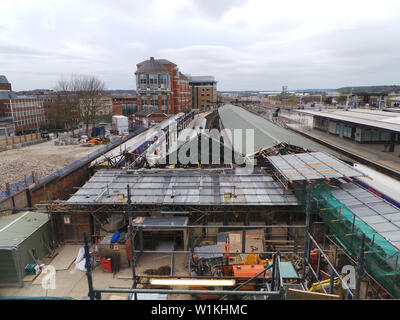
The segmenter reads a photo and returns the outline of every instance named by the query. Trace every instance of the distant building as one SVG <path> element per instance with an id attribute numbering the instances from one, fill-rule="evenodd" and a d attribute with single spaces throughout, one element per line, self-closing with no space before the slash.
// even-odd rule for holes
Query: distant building
<path id="1" fill-rule="evenodd" d="M 362 109 L 350 109 L 348 110 L 333 109 L 329 110 L 318 111 L 308 110 L 298 110 L 299 113 L 308 115 L 313 117 L 313 128 L 324 132 L 328 134 L 336 135 L 340 138 L 347 139 L 360 143 L 380 144 L 389 143 L 390 145 L 389 151 L 393 152 L 395 144 L 400 143 L 400 128 L 399 117 L 397 113 L 374 110 Z"/>
<path id="2" fill-rule="evenodd" d="M 111 96 L 112 102 L 113 115 L 119 115 L 128 116 L 132 115 L 138 111 L 137 99 L 137 95 L 135 94 L 133 95 L 113 95 Z"/>
<path id="3" fill-rule="evenodd" d="M 46 118 L 43 106 L 43 100 L 42 100 L 35 96 L 19 96 L 11 90 L 11 84 L 4 75 L 0 75 L 0 117 L 4 117 L 12 119 L 16 134 L 26 133 L 38 131 L 41 123 L 47 120 Z"/>
<path id="4" fill-rule="evenodd" d="M 155 59 L 152 56 L 150 59 L 137 64 L 136 79 L 136 88 L 139 111 L 149 107 L 156 107 L 161 111 L 168 114 L 177 113 L 182 111 L 184 107 L 184 101 L 186 101 L 186 94 L 185 90 L 189 90 L 185 84 L 186 80 L 182 77 L 180 75 L 177 65 L 165 59 Z"/>
<path id="5" fill-rule="evenodd" d="M 15 129 L 13 121 L 14 120 L 10 117 L 7 118 L 5 117 L 1 118 L 0 119 L 0 137 L 14 136 L 15 134 Z"/>
<path id="6" fill-rule="evenodd" d="M 11 84 L 12 83 L 9 83 L 7 79 L 4 75 L 0 75 L 0 90 L 3 91 L 3 90 L 6 91 L 12 91 Z"/>
<path id="7" fill-rule="evenodd" d="M 190 78 L 181 72 L 176 64 L 165 59 L 155 59 L 152 56 L 150 59 L 137 64 L 136 79 L 137 102 L 139 111 L 149 107 L 155 107 L 167 114 L 175 114 L 184 111 L 189 110 L 193 107 L 191 93 Z"/>
<path id="8" fill-rule="evenodd" d="M 157 123 L 159 123 L 168 118 L 168 115 L 157 108 L 155 107 L 149 107 L 151 108 L 146 108 L 140 111 L 135 114 L 135 125 L 139 126 L 143 126 L 147 128 Z"/>
<path id="9" fill-rule="evenodd" d="M 213 108 L 217 102 L 217 91 L 216 87 L 217 81 L 215 81 L 214 77 L 210 76 L 190 76 L 189 79 L 189 84 L 191 88 L 192 107 L 193 109 L 208 110 Z"/>
<path id="10" fill-rule="evenodd" d="M 98 104 L 96 110 L 96 116 L 111 116 L 113 113 L 113 106 L 111 97 L 107 96 L 103 96 L 99 98 L 98 97 L 97 102 Z M 84 108 L 85 102 L 86 100 L 81 98 L 79 101 L 79 106 L 81 109 L 81 113 L 83 112 L 82 108 Z"/>
<path id="11" fill-rule="evenodd" d="M 179 86 L 177 104 L 179 107 L 181 112 L 182 111 L 188 110 L 192 108 L 191 93 L 191 89 L 190 85 L 189 78 L 180 72 L 179 73 Z"/>

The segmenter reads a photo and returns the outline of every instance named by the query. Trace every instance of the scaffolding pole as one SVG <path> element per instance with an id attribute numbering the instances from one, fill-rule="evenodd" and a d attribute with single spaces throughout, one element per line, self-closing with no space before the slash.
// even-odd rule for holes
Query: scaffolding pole
<path id="1" fill-rule="evenodd" d="M 133 217 L 132 206 L 130 194 L 130 187 L 128 183 L 127 188 L 127 202 L 129 218 L 129 231 L 130 245 L 131 257 L 132 277 L 133 282 L 132 287 L 132 289 L 136 289 L 136 280 L 135 259 L 134 244 Z M 135 291 L 134 296 L 135 300 L 137 300 L 137 295 Z"/>

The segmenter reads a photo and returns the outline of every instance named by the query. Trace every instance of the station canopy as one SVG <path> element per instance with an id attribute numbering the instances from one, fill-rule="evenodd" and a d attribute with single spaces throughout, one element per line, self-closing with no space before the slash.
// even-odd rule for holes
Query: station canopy
<path id="1" fill-rule="evenodd" d="M 132 204 L 161 205 L 234 205 L 280 206 L 298 205 L 296 197 L 290 190 L 286 190 L 282 184 L 276 181 L 264 170 L 260 168 L 254 168 L 249 171 L 245 168 L 237 168 L 235 169 L 167 169 L 117 170 L 100 170 L 64 204 L 71 204 L 84 205 L 127 204 L 127 186 L 129 184 Z"/>
<path id="2" fill-rule="evenodd" d="M 274 168 L 287 182 L 302 181 L 309 181 L 335 178 L 337 179 L 345 177 L 349 178 L 365 176 L 363 173 L 349 165 L 323 152 L 313 152 L 311 153 L 305 153 L 285 155 L 269 156 L 268 159 Z"/>
<path id="3" fill-rule="evenodd" d="M 384 238 L 395 246 L 400 247 L 400 209 L 369 191 L 353 183 L 345 183 L 339 185 L 339 189 L 332 190 L 332 195 L 339 201 L 347 206 L 357 218 L 363 221 Z"/>

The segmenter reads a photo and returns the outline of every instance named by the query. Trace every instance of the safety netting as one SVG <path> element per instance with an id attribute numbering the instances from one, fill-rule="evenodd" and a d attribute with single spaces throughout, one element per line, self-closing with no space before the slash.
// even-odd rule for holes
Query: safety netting
<path id="1" fill-rule="evenodd" d="M 355 258 L 359 256 L 361 249 L 362 236 L 365 235 L 365 268 L 393 297 L 400 298 L 400 250 L 387 240 L 380 235 L 366 223 L 358 218 L 345 204 L 337 200 L 332 194 L 329 186 L 324 181 L 312 187 L 310 191 L 310 213 L 318 213 L 322 220 L 329 226 L 330 230 L 338 242 Z M 296 195 L 304 210 L 306 209 L 307 190 L 303 185 L 295 188 Z"/>

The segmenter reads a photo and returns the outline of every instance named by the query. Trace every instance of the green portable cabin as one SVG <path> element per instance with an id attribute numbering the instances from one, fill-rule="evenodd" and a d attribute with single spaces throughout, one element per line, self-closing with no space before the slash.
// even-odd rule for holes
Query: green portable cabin
<path id="1" fill-rule="evenodd" d="M 45 242 L 45 238 L 49 240 L 50 226 L 48 214 L 37 212 L 27 211 L 0 217 L 0 287 L 18 286 L 23 287 L 24 285 L 25 267 L 26 265 L 35 263 L 33 258 L 30 252 L 34 251 L 37 259 L 43 258 L 48 252 Z"/>

